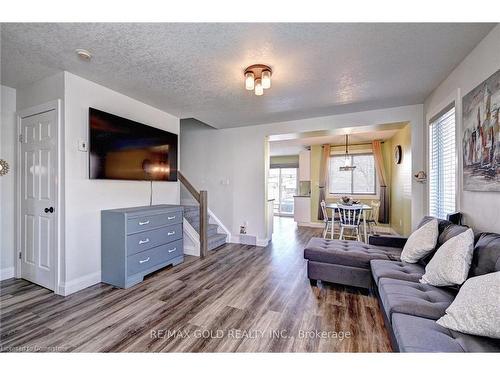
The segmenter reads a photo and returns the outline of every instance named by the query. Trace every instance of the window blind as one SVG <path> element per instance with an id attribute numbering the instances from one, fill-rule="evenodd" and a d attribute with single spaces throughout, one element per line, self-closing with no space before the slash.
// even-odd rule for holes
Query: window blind
<path id="1" fill-rule="evenodd" d="M 429 131 L 429 165 L 430 169 L 429 176 L 429 211 L 430 215 L 440 218 L 445 219 L 447 214 L 455 212 L 456 208 L 456 158 L 455 153 L 456 145 L 455 138 L 456 134 L 455 121 L 455 106 L 452 104 L 431 120 Z"/>

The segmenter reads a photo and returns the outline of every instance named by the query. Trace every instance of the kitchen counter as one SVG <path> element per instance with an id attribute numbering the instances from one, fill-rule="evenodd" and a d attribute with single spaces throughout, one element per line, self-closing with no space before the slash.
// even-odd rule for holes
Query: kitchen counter
<path id="1" fill-rule="evenodd" d="M 294 219 L 298 226 L 308 225 L 311 220 L 311 199 L 310 195 L 295 195 L 294 198 Z"/>

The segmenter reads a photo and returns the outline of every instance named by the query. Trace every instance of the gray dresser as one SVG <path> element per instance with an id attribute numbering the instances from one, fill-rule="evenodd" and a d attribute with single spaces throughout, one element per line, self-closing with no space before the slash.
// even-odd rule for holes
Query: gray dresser
<path id="1" fill-rule="evenodd" d="M 176 265 L 183 262 L 183 206 L 171 205 L 154 205 L 101 211 L 101 278 L 103 282 L 122 288 L 127 288 L 142 281 L 144 276 L 168 265 Z"/>

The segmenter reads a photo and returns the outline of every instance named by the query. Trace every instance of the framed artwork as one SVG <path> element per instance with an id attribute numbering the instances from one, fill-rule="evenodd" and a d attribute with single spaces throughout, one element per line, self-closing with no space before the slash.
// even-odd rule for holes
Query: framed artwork
<path id="1" fill-rule="evenodd" d="M 475 191 L 500 191 L 500 122 L 499 118 L 500 104 L 500 69 L 463 97 L 462 103 L 463 133 L 462 144 L 463 166 L 463 178 L 464 190 Z"/>

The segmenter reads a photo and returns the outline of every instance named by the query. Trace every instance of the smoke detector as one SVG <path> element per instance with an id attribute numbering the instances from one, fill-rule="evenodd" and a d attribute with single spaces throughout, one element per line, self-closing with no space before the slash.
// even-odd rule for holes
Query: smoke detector
<path id="1" fill-rule="evenodd" d="M 84 49 L 76 49 L 75 51 L 79 58 L 85 61 L 90 61 L 92 57 L 92 54 L 88 51 Z"/>

